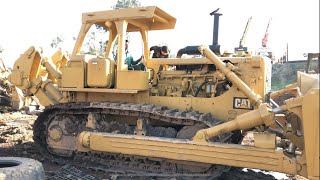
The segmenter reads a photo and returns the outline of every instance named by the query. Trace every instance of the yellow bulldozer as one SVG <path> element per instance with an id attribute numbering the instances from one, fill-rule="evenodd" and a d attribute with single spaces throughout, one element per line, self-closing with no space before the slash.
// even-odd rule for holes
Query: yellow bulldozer
<path id="1" fill-rule="evenodd" d="M 296 97 L 286 100 L 282 106 L 273 107 L 269 102 L 270 80 L 270 59 L 261 56 L 229 57 L 213 52 L 219 46 L 198 46 L 198 52 L 201 56 L 186 58 L 150 58 L 148 39 L 148 31 L 171 29 L 175 27 L 176 19 L 158 7 L 148 6 L 86 13 L 82 14 L 82 25 L 71 56 L 70 60 L 55 64 L 49 58 L 43 57 L 41 50 L 32 46 L 16 61 L 8 78 L 10 82 L 21 89 L 30 91 L 46 108 L 38 117 L 34 125 L 34 140 L 45 156 L 61 162 L 65 159 L 77 159 L 85 162 L 78 164 L 100 171 L 112 168 L 117 171 L 159 174 L 167 174 L 175 176 L 218 176 L 230 166 L 252 168 L 303 176 L 310 179 L 319 179 L 319 76 L 314 76 L 301 72 L 298 77 L 298 82 L 295 88 L 298 92 Z M 109 36 L 104 56 L 81 54 L 81 49 L 87 33 L 94 24 L 107 29 Z M 138 32 L 142 38 L 145 69 L 138 71 L 127 67 L 125 46 L 127 33 Z M 254 147 L 240 144 L 244 132 L 254 130 Z M 43 80 L 41 73 L 43 67 L 52 77 Z M 115 44 L 119 45 L 115 59 L 111 52 Z M 269 131 L 271 127 L 280 131 Z"/>

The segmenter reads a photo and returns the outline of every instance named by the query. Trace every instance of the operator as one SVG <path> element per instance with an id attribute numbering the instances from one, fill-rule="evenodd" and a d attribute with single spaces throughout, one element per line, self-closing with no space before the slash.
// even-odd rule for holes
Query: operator
<path id="1" fill-rule="evenodd" d="M 150 48 L 150 52 L 153 51 L 152 59 L 153 58 L 167 58 L 169 57 L 169 53 L 168 46 L 161 46 L 163 47 L 157 46 L 153 46 Z"/>
<path id="2" fill-rule="evenodd" d="M 145 65 L 143 64 L 144 62 L 144 56 L 142 55 L 139 59 L 135 61 L 132 56 L 129 52 L 128 50 L 129 42 L 130 41 L 126 40 L 125 47 L 125 57 L 126 55 L 125 64 L 129 65 L 128 66 L 128 70 L 137 70 L 144 71 L 145 69 Z"/>

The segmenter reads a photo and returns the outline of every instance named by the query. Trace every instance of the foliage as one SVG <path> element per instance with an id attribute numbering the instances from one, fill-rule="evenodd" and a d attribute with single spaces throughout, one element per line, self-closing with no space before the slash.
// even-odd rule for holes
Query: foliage
<path id="1" fill-rule="evenodd" d="M 94 25 L 89 31 L 87 34 L 81 49 L 80 53 L 85 54 L 91 54 L 95 55 L 104 56 L 107 44 L 108 32 L 108 30 L 103 27 L 104 26 Z M 141 3 L 137 0 L 117 0 L 116 4 L 110 8 L 116 9 L 120 8 L 137 7 L 141 7 Z M 66 40 L 66 38 L 62 35 L 60 35 L 54 38 L 53 38 L 50 44 L 50 47 L 53 48 L 63 49 L 63 46 Z M 73 38 L 74 41 L 77 38 Z"/>
<path id="2" fill-rule="evenodd" d="M 108 39 L 107 32 L 109 31 L 102 26 L 94 25 L 88 32 L 85 39 L 81 49 L 81 54 L 89 54 L 98 55 L 103 57 L 105 53 L 105 51 L 107 44 L 107 37 Z"/>
<path id="3" fill-rule="evenodd" d="M 89 31 L 86 36 L 86 38 L 83 44 L 82 52 L 81 53 L 91 54 L 95 55 L 104 56 L 107 44 L 108 40 L 107 42 L 108 34 L 107 36 L 108 30 L 104 28 L 105 27 L 98 25 L 94 25 Z M 120 8 L 137 7 L 141 7 L 141 3 L 137 0 L 117 0 L 116 5 L 112 6 L 111 8 L 115 9 Z M 115 44 L 117 45 L 117 41 Z"/>
<path id="4" fill-rule="evenodd" d="M 61 44 L 64 42 L 64 38 L 63 35 L 60 35 L 52 39 L 50 46 L 52 48 L 61 48 Z"/>
<path id="5" fill-rule="evenodd" d="M 299 61 L 295 62 L 293 61 L 289 63 L 279 64 L 273 64 L 272 67 L 272 76 L 271 80 L 272 84 L 272 91 L 277 91 L 284 88 L 286 86 L 293 83 L 297 82 L 297 71 L 302 71 L 304 70 L 306 65 L 306 61 Z M 312 64 L 312 69 L 315 69 L 315 63 Z"/>
<path id="6" fill-rule="evenodd" d="M 141 7 L 141 3 L 137 0 L 117 0 L 116 5 L 112 6 L 113 9 L 123 8 L 134 7 Z"/>

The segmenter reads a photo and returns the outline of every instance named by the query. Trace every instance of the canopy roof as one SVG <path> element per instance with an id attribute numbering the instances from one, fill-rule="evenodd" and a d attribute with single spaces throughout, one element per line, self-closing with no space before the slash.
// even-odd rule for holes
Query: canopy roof
<path id="1" fill-rule="evenodd" d="M 127 32 L 139 31 L 141 29 L 149 31 L 152 30 L 158 30 L 173 29 L 176 23 L 176 19 L 167 13 L 156 6 L 148 6 L 146 7 L 140 7 L 121 9 L 117 9 L 105 11 L 83 13 L 82 18 L 82 23 L 87 24 L 99 24 L 101 25 L 112 24 L 116 21 L 121 20 L 126 20 L 128 23 Z"/>

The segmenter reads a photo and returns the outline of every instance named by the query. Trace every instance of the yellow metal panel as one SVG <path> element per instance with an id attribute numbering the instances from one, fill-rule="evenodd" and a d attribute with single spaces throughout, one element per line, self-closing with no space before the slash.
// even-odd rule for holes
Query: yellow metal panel
<path id="1" fill-rule="evenodd" d="M 145 71 L 118 71 L 117 76 L 117 89 L 137 90 L 147 90 L 149 87 L 148 79 L 149 75 L 149 73 Z"/>
<path id="2" fill-rule="evenodd" d="M 150 104 L 160 105 L 164 105 L 174 109 L 175 108 L 182 110 L 190 110 L 192 106 L 192 103 L 191 98 L 178 97 L 174 97 L 158 96 L 150 96 Z"/>
<path id="3" fill-rule="evenodd" d="M 62 74 L 61 87 L 78 87 L 82 88 L 85 87 L 85 79 L 86 63 L 85 61 L 77 60 L 71 60 L 73 61 L 69 61 L 68 66 L 62 68 Z"/>
<path id="4" fill-rule="evenodd" d="M 61 86 L 64 87 L 84 87 L 85 78 L 84 75 L 84 70 L 79 68 L 63 68 L 62 71 L 62 77 Z"/>
<path id="5" fill-rule="evenodd" d="M 86 92 L 91 93 L 89 92 L 96 93 L 111 93 L 128 94 L 136 94 L 140 91 L 136 90 L 129 90 L 115 89 L 111 89 L 95 88 L 59 88 L 60 91 L 64 91 L 81 92 Z"/>
<path id="6" fill-rule="evenodd" d="M 90 87 L 105 87 L 109 88 L 113 85 L 114 79 L 114 61 L 109 60 L 111 59 L 94 58 L 94 59 L 89 60 L 87 64 L 87 85 Z"/>
<path id="7" fill-rule="evenodd" d="M 246 109 L 233 109 L 233 97 L 245 97 L 242 92 L 241 92 L 234 87 L 231 87 L 230 90 L 220 96 L 213 98 L 188 97 L 178 97 L 156 96 L 150 96 L 150 103 L 153 104 L 162 105 L 167 106 L 171 108 L 176 108 L 182 110 L 191 110 L 195 111 L 211 113 L 214 117 L 222 120 L 227 121 L 234 119 L 236 116 L 244 113 L 250 111 Z"/>
<path id="8" fill-rule="evenodd" d="M 309 74 L 302 72 L 298 71 L 297 74 L 298 79 L 297 82 L 299 87 L 302 94 L 306 94 L 307 93 L 309 89 L 314 88 L 319 88 L 319 74 Z"/>
<path id="9" fill-rule="evenodd" d="M 9 81 L 16 86 L 21 87 L 19 86 L 23 85 L 23 72 L 19 70 L 13 70 L 9 77 Z"/>
<path id="10" fill-rule="evenodd" d="M 12 84 L 19 86 L 19 88 L 24 89 L 29 88 L 30 84 L 29 85 L 29 80 L 33 79 L 38 77 L 41 70 L 41 58 L 42 60 L 41 53 L 41 49 L 31 46 L 29 49 L 22 54 L 20 56 L 15 62 L 14 64 L 12 73 L 8 76 L 9 81 L 13 80 Z M 21 79 L 19 81 L 18 77 L 19 78 Z"/>
<path id="11" fill-rule="evenodd" d="M 253 134 L 254 136 L 254 143 L 256 147 L 265 148 L 274 149 L 276 144 L 276 136 L 275 134 L 259 133 L 255 133 Z"/>
<path id="12" fill-rule="evenodd" d="M 275 150 L 271 150 L 251 147 L 245 147 L 240 145 L 228 144 L 200 143 L 196 143 L 185 140 L 181 140 L 165 138 L 149 137 L 126 135 L 118 135 L 106 133 L 91 133 L 90 140 L 90 149 L 99 151 L 128 154 L 152 157 L 165 158 L 169 159 L 199 162 L 213 164 L 219 164 L 232 166 L 253 168 L 283 172 L 291 174 L 296 174 L 296 163 L 293 159 L 290 161 L 282 154 L 284 153 Z"/>
<path id="13" fill-rule="evenodd" d="M 127 90 L 111 89 L 100 89 L 99 87 L 99 91 L 95 91 L 89 92 L 85 91 L 85 89 L 93 89 L 91 88 L 83 88 L 83 91 L 77 91 L 77 93 L 75 93 L 75 97 L 74 101 L 79 102 L 101 102 L 106 101 L 117 102 L 121 102 L 142 103 L 149 103 L 148 99 L 149 101 L 148 91 Z M 73 88 L 71 89 L 75 89 L 77 88 Z M 104 90 L 106 91 L 108 92 L 104 92 Z M 97 90 L 97 88 L 94 89 Z"/>
<path id="14" fill-rule="evenodd" d="M 234 101 L 233 97 L 244 97 L 243 93 L 239 91 L 236 87 L 231 87 L 228 91 L 220 96 L 212 98 L 192 98 L 192 109 L 196 111 L 205 112 L 211 112 L 214 117 L 223 120 L 228 121 L 234 119 L 236 116 L 249 111 L 250 110 L 238 109 L 234 109 L 233 106 L 233 101 Z"/>
<path id="15" fill-rule="evenodd" d="M 304 132 L 304 138 L 305 150 L 307 162 L 307 170 L 308 176 L 312 176 L 320 178 L 319 177 L 319 161 L 320 157 L 319 152 L 319 123 L 320 119 L 319 114 L 319 89 L 312 89 L 308 91 L 308 92 L 304 97 L 302 107 L 303 124 Z"/>
<path id="16" fill-rule="evenodd" d="M 125 51 L 125 41 L 127 29 L 128 24 L 126 20 L 123 20 L 119 21 L 115 21 L 117 31 L 118 35 L 118 41 L 117 58 L 117 72 L 122 71 L 128 71 L 128 66 L 125 62 L 125 56 L 126 58 Z"/>
<path id="17" fill-rule="evenodd" d="M 128 20 L 134 20 L 133 26 L 128 25 L 128 32 L 139 31 L 142 25 L 146 30 L 154 30 L 173 29 L 176 23 L 176 19 L 156 6 L 150 6 L 146 7 L 139 7 L 122 9 L 118 9 L 106 11 L 94 12 L 83 13 L 82 18 L 82 23 L 96 23 L 109 21 Z"/>

